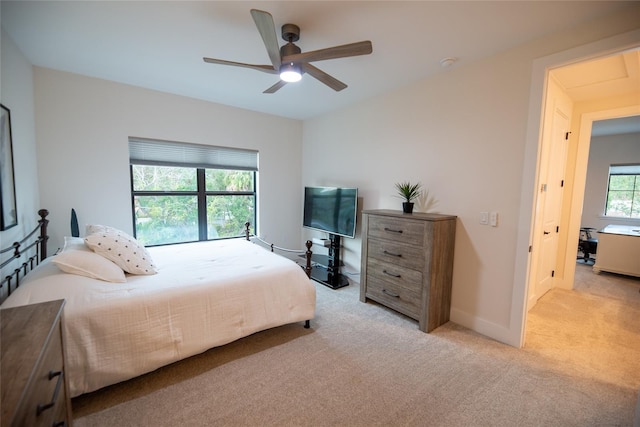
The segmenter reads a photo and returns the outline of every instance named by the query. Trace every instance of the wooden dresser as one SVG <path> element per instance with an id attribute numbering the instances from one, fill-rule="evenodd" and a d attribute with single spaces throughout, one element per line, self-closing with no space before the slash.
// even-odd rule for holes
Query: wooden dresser
<path id="1" fill-rule="evenodd" d="M 400 211 L 388 210 L 363 210 L 362 229 L 361 280 L 360 299 L 363 303 L 370 299 L 417 320 L 421 331 L 429 332 L 448 321 L 450 313 L 452 276 L 455 238 L 456 216 L 420 213 L 404 214 Z"/>
<path id="2" fill-rule="evenodd" d="M 0 366 L 1 382 L 1 404 L 2 426 L 72 426 L 71 405 L 65 371 L 62 326 L 62 315 L 64 300 L 54 301 L 0 310 L 1 334 Z"/>

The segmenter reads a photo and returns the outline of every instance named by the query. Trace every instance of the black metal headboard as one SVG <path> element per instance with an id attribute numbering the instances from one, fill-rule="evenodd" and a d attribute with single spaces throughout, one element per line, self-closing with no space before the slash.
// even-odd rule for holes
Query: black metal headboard
<path id="1" fill-rule="evenodd" d="M 3 261 L 0 265 L 0 271 L 15 260 L 24 256 L 29 256 L 20 265 L 0 280 L 0 303 L 6 299 L 20 284 L 20 278 L 23 277 L 43 260 L 47 257 L 47 243 L 48 239 L 47 228 L 49 220 L 46 218 L 49 213 L 47 209 L 42 209 L 37 212 L 40 217 L 38 221 L 38 225 L 26 236 L 22 240 L 14 242 L 11 246 L 0 250 L 0 255 L 13 251 L 12 256 Z"/>

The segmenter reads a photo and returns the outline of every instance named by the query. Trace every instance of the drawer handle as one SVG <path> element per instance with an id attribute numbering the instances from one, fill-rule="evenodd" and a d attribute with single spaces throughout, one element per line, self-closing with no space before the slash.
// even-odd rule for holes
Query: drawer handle
<path id="1" fill-rule="evenodd" d="M 388 290 L 383 288 L 382 291 L 383 293 L 387 295 L 395 298 L 399 298 L 400 295 L 396 293 L 389 291 Z"/>
<path id="2" fill-rule="evenodd" d="M 58 377 L 53 396 L 51 402 L 46 404 L 37 404 L 37 417 L 43 412 L 48 409 L 52 408 L 57 400 L 60 389 L 63 382 L 63 371 L 49 371 L 48 379 L 51 380 L 56 377 Z"/>
<path id="3" fill-rule="evenodd" d="M 402 254 L 398 254 L 390 252 L 386 250 L 383 250 L 384 254 L 396 257 L 402 257 Z"/>
<path id="4" fill-rule="evenodd" d="M 383 270 L 383 274 L 384 273 L 390 276 L 397 278 L 401 278 L 401 275 L 399 274 L 391 273 L 386 270 Z"/>
<path id="5" fill-rule="evenodd" d="M 390 232 L 402 234 L 403 232 L 403 230 L 398 230 L 392 229 L 385 227 L 384 230 L 388 232 Z"/>

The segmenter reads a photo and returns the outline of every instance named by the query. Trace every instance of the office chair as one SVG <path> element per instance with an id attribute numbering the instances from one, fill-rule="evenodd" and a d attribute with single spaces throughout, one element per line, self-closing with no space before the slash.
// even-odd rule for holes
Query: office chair
<path id="1" fill-rule="evenodd" d="M 596 254 L 597 250 L 598 239 L 592 237 L 591 232 L 596 228 L 585 227 L 580 228 L 580 234 L 579 238 L 578 249 L 582 254 L 582 256 L 578 256 L 577 259 L 583 259 L 585 263 L 591 262 L 595 263 L 595 259 L 591 257 L 592 254 Z"/>

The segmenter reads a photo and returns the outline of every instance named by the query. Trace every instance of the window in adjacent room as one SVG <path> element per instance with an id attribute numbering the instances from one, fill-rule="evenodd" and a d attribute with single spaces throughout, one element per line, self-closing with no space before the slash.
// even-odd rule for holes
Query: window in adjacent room
<path id="1" fill-rule="evenodd" d="M 134 231 L 135 237 L 147 246 L 204 240 L 211 240 L 244 236 L 245 223 L 250 222 L 255 232 L 256 206 L 257 152 L 251 150 L 130 138 L 129 142 Z"/>
<path id="2" fill-rule="evenodd" d="M 611 165 L 609 169 L 609 175 L 606 204 L 605 207 L 605 216 L 625 218 L 640 218 L 640 164 L 633 164 L 629 165 Z"/>

